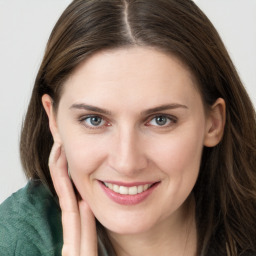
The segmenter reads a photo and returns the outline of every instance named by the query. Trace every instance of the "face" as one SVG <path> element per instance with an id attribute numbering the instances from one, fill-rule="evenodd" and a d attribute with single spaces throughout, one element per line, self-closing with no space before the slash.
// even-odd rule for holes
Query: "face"
<path id="1" fill-rule="evenodd" d="M 196 82 L 189 70 L 176 58 L 153 49 L 136 47 L 127 49 L 121 49 L 97 53 L 78 67 L 65 83 L 56 118 L 57 130 L 65 151 L 70 172 L 75 185 L 82 198 L 87 201 L 96 217 L 107 229 L 119 233 L 136 233 L 148 231 L 161 223 L 174 221 L 174 217 L 179 214 L 197 179 L 203 147 L 207 136 L 208 119 L 205 113 L 201 97 L 197 89 Z"/>

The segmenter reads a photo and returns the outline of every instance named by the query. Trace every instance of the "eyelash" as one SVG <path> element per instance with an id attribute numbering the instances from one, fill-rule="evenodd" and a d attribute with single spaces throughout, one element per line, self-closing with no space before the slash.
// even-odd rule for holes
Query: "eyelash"
<path id="1" fill-rule="evenodd" d="M 88 116 L 84 116 L 79 119 L 79 122 L 83 124 L 86 128 L 93 129 L 100 129 L 104 126 L 110 126 L 110 125 L 102 116 L 98 115 L 86 115 Z M 97 118 L 101 119 L 101 123 L 103 120 L 106 124 L 107 125 L 103 125 L 97 126 L 89 125 L 85 123 L 88 118 L 89 120 L 93 118 Z"/>
<path id="2" fill-rule="evenodd" d="M 148 118 L 145 124 L 147 126 L 155 126 L 155 128 L 167 128 L 171 126 L 176 123 L 177 123 L 178 120 L 177 117 L 171 115 L 163 114 L 156 114 L 158 115 L 154 115 Z M 91 129 L 100 129 L 109 126 L 111 126 L 111 124 L 101 116 L 99 115 L 87 115 L 80 118 L 79 117 L 79 122 L 83 124 L 86 128 Z M 88 120 L 89 120 L 93 118 L 98 118 L 102 121 L 105 123 L 103 125 L 95 126 L 91 124 L 91 125 L 86 124 L 85 121 Z M 153 121 L 154 119 L 156 123 L 156 118 L 164 118 L 167 120 L 168 124 L 158 125 L 150 125 L 149 123 Z"/>
<path id="3" fill-rule="evenodd" d="M 146 122 L 146 126 L 155 126 L 157 128 L 167 128 L 171 126 L 176 123 L 177 123 L 178 120 L 177 117 L 171 115 L 163 114 L 159 114 L 152 116 L 148 119 L 150 120 Z M 158 118 L 165 118 L 167 120 L 168 124 L 166 125 L 167 124 L 161 125 L 150 125 L 149 123 L 153 121 L 154 119 L 156 123 L 156 120 Z"/>

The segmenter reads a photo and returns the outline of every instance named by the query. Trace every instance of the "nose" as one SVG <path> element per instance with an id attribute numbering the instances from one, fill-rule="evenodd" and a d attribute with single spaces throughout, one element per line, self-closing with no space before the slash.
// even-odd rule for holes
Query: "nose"
<path id="1" fill-rule="evenodd" d="M 139 134 L 139 132 L 134 129 L 129 129 L 120 129 L 116 135 L 113 139 L 111 143 L 111 147 L 109 149 L 109 163 L 110 167 L 120 174 L 127 176 L 134 176 L 137 172 L 142 170 L 147 167 L 148 161 L 146 156 L 145 145 L 143 142 L 143 140 Z"/>

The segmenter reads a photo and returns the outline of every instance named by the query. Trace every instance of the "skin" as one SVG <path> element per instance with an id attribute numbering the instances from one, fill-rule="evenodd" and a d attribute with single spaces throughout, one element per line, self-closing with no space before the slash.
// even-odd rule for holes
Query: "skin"
<path id="1" fill-rule="evenodd" d="M 187 67 L 176 58 L 151 48 L 135 47 L 101 52 L 97 53 L 80 65 L 65 83 L 57 112 L 53 110 L 51 97 L 43 95 L 42 101 L 49 118 L 49 124 L 55 142 L 49 162 L 52 177 L 60 202 L 63 214 L 64 241 L 63 254 L 71 255 L 97 255 L 94 215 L 106 229 L 118 255 L 171 255 L 196 255 L 196 232 L 193 195 L 190 195 L 198 176 L 203 146 L 213 147 L 221 141 L 225 120 L 225 104 L 223 99 L 218 99 L 209 111 L 205 110 L 195 79 Z M 107 198 L 98 181 L 110 181 L 117 182 L 159 182 L 158 186 L 147 199 L 136 205 L 120 205 Z M 75 186 L 81 197 L 78 203 L 67 174 L 67 164 Z M 85 109 L 82 104 L 104 109 L 106 112 Z M 93 125 L 89 115 L 98 116 L 99 125 Z M 165 123 L 158 123 L 156 117 L 164 118 Z M 154 109 L 165 105 L 162 110 Z"/>

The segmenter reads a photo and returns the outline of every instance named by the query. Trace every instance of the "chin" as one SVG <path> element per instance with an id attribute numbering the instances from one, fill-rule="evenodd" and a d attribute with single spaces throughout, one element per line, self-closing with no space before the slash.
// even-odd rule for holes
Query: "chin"
<path id="1" fill-rule="evenodd" d="M 153 227 L 156 223 L 152 220 L 141 217 L 139 219 L 136 215 L 136 218 L 128 218 L 122 219 L 124 218 L 119 219 L 117 216 L 110 219 L 103 218 L 105 219 L 101 221 L 98 221 L 108 230 L 115 233 L 122 235 L 128 235 L 144 233 L 153 228 Z"/>

